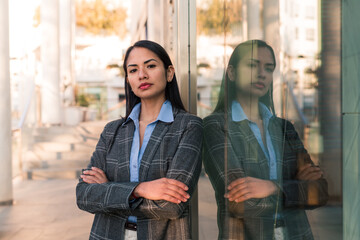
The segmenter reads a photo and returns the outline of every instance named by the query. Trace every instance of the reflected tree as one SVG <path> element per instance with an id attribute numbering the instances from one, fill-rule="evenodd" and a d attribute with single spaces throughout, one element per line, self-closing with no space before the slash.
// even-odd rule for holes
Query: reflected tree
<path id="1" fill-rule="evenodd" d="M 232 28 L 241 23 L 242 19 L 241 8 L 242 4 L 242 0 L 204 0 L 199 2 L 201 2 L 201 6 L 198 6 L 197 11 L 197 24 L 198 30 L 200 34 L 211 35 L 216 35 L 221 34 L 225 32 L 231 32 Z M 224 12 L 226 13 L 224 17 Z"/>
<path id="2" fill-rule="evenodd" d="M 115 7 L 108 4 L 108 1 L 104 0 L 95 0 L 91 1 L 83 0 L 76 0 L 76 22 L 77 26 L 85 28 L 88 32 L 95 34 L 115 34 L 124 37 L 126 33 L 126 25 L 125 21 L 127 16 L 126 9 L 120 6 Z"/>
<path id="3" fill-rule="evenodd" d="M 127 15 L 126 13 L 126 9 L 120 6 L 111 5 L 111 1 L 105 0 L 76 0 L 76 24 L 78 27 L 82 27 L 88 32 L 95 34 L 99 34 L 110 35 L 115 34 L 122 38 L 125 37 L 126 31 L 126 23 L 125 23 Z M 41 21 L 40 10 L 40 6 L 38 6 L 35 11 L 33 18 L 33 23 L 34 27 L 39 26 Z"/>

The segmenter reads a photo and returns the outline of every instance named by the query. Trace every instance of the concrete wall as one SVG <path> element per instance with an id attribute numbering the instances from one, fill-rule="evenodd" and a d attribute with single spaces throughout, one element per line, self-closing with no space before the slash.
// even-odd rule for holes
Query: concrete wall
<path id="1" fill-rule="evenodd" d="M 318 85 L 319 93 L 319 109 L 320 133 L 323 138 L 323 153 L 320 154 L 320 164 L 328 181 L 329 187 L 329 194 L 332 200 L 340 203 L 342 197 L 341 174 L 342 159 L 341 152 L 341 146 L 342 142 L 341 137 L 341 0 L 321 0 L 321 72 Z"/>
<path id="2" fill-rule="evenodd" d="M 343 132 L 343 233 L 344 239 L 360 239 L 360 230 L 359 226 L 360 218 L 360 190 L 359 186 L 360 180 L 360 90 L 360 35 L 359 28 L 360 16 L 358 12 L 360 8 L 360 1 L 355 0 L 342 1 L 342 64 L 342 110 Z"/>
<path id="3" fill-rule="evenodd" d="M 1 154 L 0 163 L 0 205 L 5 204 L 12 204 L 12 175 L 11 148 L 12 144 L 11 137 L 11 110 L 9 106 L 11 106 L 10 99 L 10 92 L 9 53 L 9 6 L 7 0 L 2 0 L 0 3 L 0 74 L 0 93 L 1 97 L 0 106 L 0 139 L 1 145 L 0 150 Z"/>

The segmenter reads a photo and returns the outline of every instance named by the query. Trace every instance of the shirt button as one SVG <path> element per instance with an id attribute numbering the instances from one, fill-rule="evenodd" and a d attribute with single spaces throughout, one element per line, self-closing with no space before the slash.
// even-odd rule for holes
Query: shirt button
<path id="1" fill-rule="evenodd" d="M 133 168 L 137 168 L 137 166 L 135 165 L 133 165 Z"/>

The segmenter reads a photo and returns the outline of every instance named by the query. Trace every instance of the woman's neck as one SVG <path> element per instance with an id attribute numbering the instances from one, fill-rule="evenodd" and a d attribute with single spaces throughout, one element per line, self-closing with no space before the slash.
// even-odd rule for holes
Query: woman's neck
<path id="1" fill-rule="evenodd" d="M 139 121 L 151 122 L 155 120 L 158 116 L 160 112 L 162 106 L 165 101 L 165 99 L 160 98 L 162 99 L 150 100 L 142 99 L 141 102 L 141 109 L 139 119 Z"/>
<path id="2" fill-rule="evenodd" d="M 238 96 L 237 99 L 241 106 L 244 112 L 250 121 L 256 122 L 256 121 L 261 119 L 260 113 L 259 110 L 259 99 L 258 97 L 250 96 Z"/>

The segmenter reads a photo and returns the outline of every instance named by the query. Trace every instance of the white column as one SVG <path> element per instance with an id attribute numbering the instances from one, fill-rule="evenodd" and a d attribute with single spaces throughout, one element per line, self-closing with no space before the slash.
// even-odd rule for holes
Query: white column
<path id="1" fill-rule="evenodd" d="M 260 0 L 247 0 L 247 19 L 248 23 L 247 27 L 248 27 L 247 33 L 248 35 L 248 39 L 261 39 L 263 38 L 263 34 L 261 28 L 260 8 Z"/>
<path id="2" fill-rule="evenodd" d="M 244 0 L 242 9 L 243 19 L 244 19 L 242 23 L 244 40 L 261 39 L 263 39 L 263 33 L 261 19 L 260 4 L 260 0 Z"/>
<path id="3" fill-rule="evenodd" d="M 283 51 L 282 48 L 282 43 L 280 33 L 280 14 L 279 7 L 280 9 L 280 4 L 279 0 L 264 0 L 263 13 L 264 39 L 274 50 L 277 63 L 277 66 L 273 74 L 273 88 L 274 86 L 273 96 L 276 113 L 281 117 L 282 111 L 282 107 L 281 103 L 282 95 L 282 85 L 283 81 L 282 81 L 280 72 L 283 72 L 283 69 L 282 69 L 280 56 Z"/>
<path id="4" fill-rule="evenodd" d="M 248 39 L 248 9 L 248 5 L 247 0 L 243 0 L 242 3 L 242 27 L 243 41 L 249 40 Z"/>
<path id="5" fill-rule="evenodd" d="M 41 16 L 42 38 L 41 54 L 42 72 L 42 79 L 41 92 L 42 102 L 41 106 L 42 114 L 42 123 L 47 124 L 61 124 L 61 107 L 60 94 L 59 53 L 59 0 L 42 0 L 41 5 Z"/>
<path id="6" fill-rule="evenodd" d="M 74 43 L 75 21 L 75 8 L 73 0 L 60 0 L 59 15 L 60 46 L 60 77 L 61 89 L 63 96 L 63 101 L 66 106 L 71 105 L 74 101 L 74 88 L 73 65 Z"/>
<path id="7" fill-rule="evenodd" d="M 154 41 L 160 44 L 161 45 L 163 45 L 163 42 L 161 38 L 162 22 L 162 13 L 163 9 L 160 8 L 160 4 L 159 0 L 149 0 L 148 3 L 148 17 L 147 21 L 148 31 L 148 39 L 152 41 Z"/>
<path id="8" fill-rule="evenodd" d="M 0 106 L 0 150 L 1 154 L 0 161 L 0 205 L 5 204 L 12 204 L 12 174 L 11 141 L 11 113 L 10 90 L 9 56 L 9 11 L 8 0 L 1 0 L 0 3 L 0 67 L 0 93 L 1 97 Z"/>

